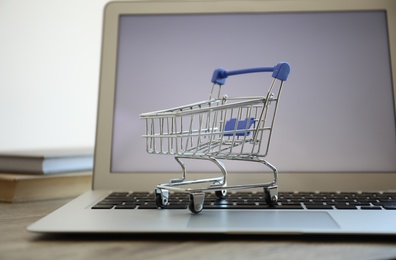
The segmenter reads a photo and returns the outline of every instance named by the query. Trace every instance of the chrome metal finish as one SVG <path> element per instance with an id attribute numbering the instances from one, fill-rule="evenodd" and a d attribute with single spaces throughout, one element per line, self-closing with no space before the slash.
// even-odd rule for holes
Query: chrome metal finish
<path id="1" fill-rule="evenodd" d="M 227 190 L 232 190 L 256 188 L 264 188 L 270 197 L 269 201 L 275 204 L 278 198 L 277 184 L 278 180 L 278 172 L 275 166 L 264 160 L 268 153 L 280 96 L 284 81 L 274 77 L 265 96 L 228 97 L 226 94 L 221 97 L 221 85 L 213 84 L 209 96 L 209 100 L 199 102 L 164 110 L 141 114 L 140 117 L 146 121 L 146 132 L 143 136 L 146 140 L 146 149 L 149 154 L 172 155 L 182 168 L 182 177 L 172 180 L 168 183 L 158 184 L 157 189 L 195 194 L 193 198 L 202 193 L 215 191 L 217 195 L 225 195 Z M 227 186 L 227 171 L 225 165 L 219 160 L 240 160 L 261 163 L 273 171 L 273 181 L 260 183 Z M 187 180 L 187 171 L 183 159 L 197 159 L 210 161 L 217 165 L 223 176 L 211 178 L 194 180 Z M 218 85 L 217 97 L 213 99 L 214 89 Z M 202 210 L 191 206 L 190 209 L 196 213 Z"/>
<path id="2" fill-rule="evenodd" d="M 197 193 L 191 193 L 190 196 L 190 202 L 191 208 L 190 208 L 193 213 L 198 213 L 201 211 L 202 211 L 204 203 L 205 194 L 201 192 Z"/>

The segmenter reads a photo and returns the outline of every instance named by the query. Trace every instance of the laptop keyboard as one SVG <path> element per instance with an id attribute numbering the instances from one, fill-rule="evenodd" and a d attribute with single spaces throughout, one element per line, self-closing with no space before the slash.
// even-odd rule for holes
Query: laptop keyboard
<path id="1" fill-rule="evenodd" d="M 386 192 L 382 193 L 376 192 L 280 192 L 277 204 L 271 207 L 265 202 L 264 193 L 257 192 L 235 192 L 233 193 L 228 193 L 225 199 L 218 199 L 214 193 L 205 193 L 204 209 L 297 209 L 316 210 L 320 209 L 333 210 L 392 210 L 396 209 L 396 192 Z M 156 204 L 155 195 L 150 192 L 113 192 L 92 207 L 92 209 L 160 209 Z M 163 209 L 188 209 L 189 197 L 187 193 L 170 193 L 169 200 L 169 204 Z"/>

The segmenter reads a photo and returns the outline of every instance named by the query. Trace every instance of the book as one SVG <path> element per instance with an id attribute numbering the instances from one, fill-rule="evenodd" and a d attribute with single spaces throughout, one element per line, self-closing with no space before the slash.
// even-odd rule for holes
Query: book
<path id="1" fill-rule="evenodd" d="M 75 149 L 30 150 L 20 151 L 0 151 L 0 172 L 24 174 L 35 174 L 39 175 L 56 174 L 68 172 L 85 171 L 90 171 L 93 167 L 93 149 L 87 148 Z"/>
<path id="2" fill-rule="evenodd" d="M 87 171 L 88 172 L 83 172 L 52 175 L 32 175 L 14 174 L 0 173 L 0 201 L 12 203 L 17 202 L 24 202 L 40 200 L 56 199 L 76 197 L 86 191 L 90 190 L 92 178 L 91 172 Z"/>

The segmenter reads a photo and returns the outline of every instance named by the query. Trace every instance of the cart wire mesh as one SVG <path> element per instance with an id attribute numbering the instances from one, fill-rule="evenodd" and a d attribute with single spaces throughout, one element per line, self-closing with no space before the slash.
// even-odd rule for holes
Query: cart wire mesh
<path id="1" fill-rule="evenodd" d="M 237 159 L 248 160 L 254 158 L 267 156 L 279 100 L 284 78 L 278 79 L 275 75 L 265 96 L 243 97 L 228 98 L 226 94 L 220 98 L 220 90 L 218 97 L 196 103 L 164 110 L 141 114 L 141 118 L 146 120 L 146 132 L 143 136 L 146 140 L 146 151 L 151 154 L 177 155 L 187 157 L 212 157 L 220 159 Z M 288 63 L 279 63 L 278 67 L 283 70 L 289 70 Z M 212 79 L 213 86 L 217 84 L 216 80 Z M 212 86 L 211 96 L 213 91 Z"/>

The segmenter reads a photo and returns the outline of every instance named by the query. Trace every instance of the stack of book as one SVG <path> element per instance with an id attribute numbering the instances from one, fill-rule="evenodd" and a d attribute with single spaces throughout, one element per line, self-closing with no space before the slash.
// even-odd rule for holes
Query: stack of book
<path id="1" fill-rule="evenodd" d="M 25 151 L 0 152 L 0 201 L 5 202 L 22 202 L 38 200 L 66 198 L 76 196 L 90 189 L 92 177 L 93 159 L 93 148 L 83 148 L 81 149 L 45 150 Z"/>

